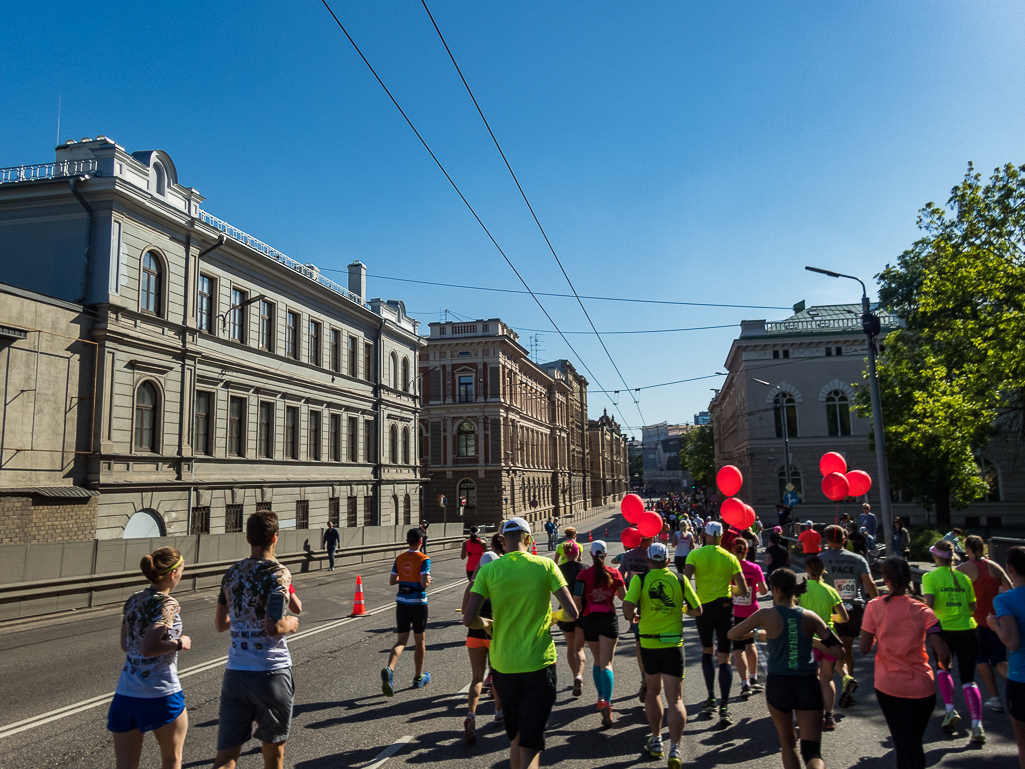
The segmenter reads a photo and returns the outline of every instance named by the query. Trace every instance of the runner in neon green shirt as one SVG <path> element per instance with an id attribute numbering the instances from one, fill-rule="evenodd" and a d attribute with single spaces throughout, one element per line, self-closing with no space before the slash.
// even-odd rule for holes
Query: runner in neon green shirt
<path id="1" fill-rule="evenodd" d="M 835 588 L 823 581 L 825 564 L 819 556 L 811 555 L 805 558 L 805 568 L 808 575 L 806 592 L 798 598 L 802 608 L 812 611 L 824 621 L 831 632 L 835 632 L 834 614 L 839 616 L 841 624 L 849 621 L 849 615 L 843 604 L 843 600 Z M 846 665 L 842 653 L 838 658 L 827 654 L 815 648 L 812 655 L 819 664 L 819 677 L 824 703 L 823 731 L 833 731 L 837 727 L 833 711 L 836 698 L 836 689 L 834 681 L 834 673 L 838 670 L 846 680 Z"/>

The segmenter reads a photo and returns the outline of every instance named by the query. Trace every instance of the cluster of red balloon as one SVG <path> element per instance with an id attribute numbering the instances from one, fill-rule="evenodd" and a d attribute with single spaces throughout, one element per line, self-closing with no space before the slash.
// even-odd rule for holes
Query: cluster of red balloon
<path id="1" fill-rule="evenodd" d="M 720 508 L 720 515 L 726 523 L 743 531 L 753 525 L 756 519 L 756 515 L 753 508 L 735 497 L 743 485 L 743 477 L 739 469 L 732 465 L 726 465 L 718 472 L 716 480 L 718 489 L 728 498 L 724 500 Z"/>
<path id="2" fill-rule="evenodd" d="M 642 538 L 647 537 L 656 537 L 663 529 L 663 519 L 659 514 L 653 511 L 646 511 L 643 500 L 637 494 L 627 494 L 621 502 L 621 511 L 630 526 L 621 533 L 621 541 L 626 549 L 632 549 L 640 545 Z"/>
<path id="3" fill-rule="evenodd" d="M 872 480 L 868 473 L 860 470 L 848 471 L 846 462 L 843 456 L 836 452 L 826 452 L 820 460 L 820 471 L 823 475 L 822 490 L 825 496 L 832 501 L 838 502 L 849 496 L 856 497 L 866 494 L 872 486 Z"/>

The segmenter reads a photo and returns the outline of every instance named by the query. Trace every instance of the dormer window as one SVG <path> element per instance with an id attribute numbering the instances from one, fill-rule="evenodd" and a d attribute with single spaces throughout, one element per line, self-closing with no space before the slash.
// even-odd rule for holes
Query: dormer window
<path id="1" fill-rule="evenodd" d="M 158 161 L 152 164 L 152 175 L 155 194 L 162 197 L 166 195 L 166 182 L 167 178 L 165 169 Z"/>

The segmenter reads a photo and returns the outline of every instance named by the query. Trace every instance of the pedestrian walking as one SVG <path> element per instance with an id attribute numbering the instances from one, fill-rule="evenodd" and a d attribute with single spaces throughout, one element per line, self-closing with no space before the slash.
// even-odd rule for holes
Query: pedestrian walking
<path id="1" fill-rule="evenodd" d="M 1011 652 L 1009 656 L 1006 689 L 1007 708 L 1010 713 L 1018 750 L 1019 766 L 1025 769 L 1025 646 L 1021 643 L 1025 635 L 1025 548 L 1014 546 L 1008 552 L 1005 565 L 1007 574 L 1012 584 L 1012 590 L 994 597 L 994 614 L 987 616 L 987 626 L 998 634 L 1000 640 Z"/>
<path id="2" fill-rule="evenodd" d="M 1012 586 L 1008 576 L 999 565 L 985 557 L 985 544 L 981 537 L 970 535 L 965 540 L 965 547 L 969 560 L 956 568 L 971 579 L 976 599 L 973 615 L 977 625 L 976 631 L 979 644 L 979 654 L 976 669 L 990 697 L 984 703 L 984 707 L 997 712 L 1003 712 L 1004 708 L 997 689 L 996 670 L 1006 662 L 1006 649 L 995 632 L 987 624 L 987 617 L 994 613 L 993 600 L 1000 592 L 1012 590 Z"/>
<path id="3" fill-rule="evenodd" d="M 493 618 L 490 654 L 493 682 L 503 704 L 506 732 L 510 740 L 510 769 L 536 769 L 545 744 L 544 732 L 557 694 L 556 647 L 549 631 L 552 594 L 556 597 L 567 617 L 575 621 L 578 615 L 576 605 L 561 573 L 550 559 L 531 555 L 528 551 L 533 541 L 529 523 L 522 518 L 514 517 L 505 522 L 502 528 L 507 551 L 503 557 L 481 568 L 473 584 L 463 623 L 470 628 L 484 628 L 480 613 L 484 600 L 491 598 Z"/>
<path id="4" fill-rule="evenodd" d="M 332 522 L 329 521 L 324 536 L 324 544 L 327 552 L 329 565 L 329 571 L 335 570 L 335 553 L 338 547 L 340 539 L 339 533 Z"/>
<path id="5" fill-rule="evenodd" d="M 141 559 L 140 569 L 150 584 L 147 588 L 132 595 L 123 606 L 120 639 L 126 657 L 108 713 L 107 728 L 112 732 L 117 769 L 137 769 L 140 763 L 145 732 L 153 732 L 160 751 L 162 769 L 181 769 L 182 751 L 188 727 L 188 717 L 177 669 L 178 652 L 191 649 L 191 639 L 184 635 L 179 603 L 169 594 L 177 587 L 184 569 L 184 559 L 176 548 L 162 547 Z"/>
<path id="6" fill-rule="evenodd" d="M 586 662 L 584 633 L 579 619 L 575 621 L 566 621 L 560 618 L 564 615 L 559 611 L 556 616 L 556 624 L 564 636 L 566 644 L 566 655 L 573 679 L 572 696 L 582 697 L 583 672 Z M 581 558 L 582 554 L 578 543 L 569 539 L 565 544 L 564 551 L 567 561 L 558 567 L 567 583 L 567 587 L 573 592 L 579 574 L 585 568 Z"/>
<path id="7" fill-rule="evenodd" d="M 285 636 L 298 631 L 298 617 L 286 615 L 292 574 L 274 558 L 278 537 L 278 517 L 273 511 L 258 511 L 248 517 L 246 527 L 246 538 L 252 553 L 228 569 L 223 578 L 214 623 L 217 632 L 230 631 L 231 641 L 222 685 L 218 722 L 217 752 L 213 769 L 233 769 L 245 743 L 253 736 L 260 741 L 265 769 L 283 769 L 284 748 L 289 736 L 294 694 L 292 662 Z"/>
<path id="8" fill-rule="evenodd" d="M 428 604 L 426 590 L 432 583 L 430 558 L 422 552 L 423 535 L 421 529 L 409 529 L 406 539 L 409 550 L 396 557 L 390 577 L 390 584 L 399 586 L 396 598 L 396 626 L 397 640 L 390 653 L 387 665 L 381 672 L 382 690 L 386 696 L 394 696 L 394 671 L 398 660 L 408 643 L 410 628 L 414 636 L 414 660 L 415 670 L 412 687 L 421 689 L 431 682 L 431 674 L 424 671 L 426 648 L 425 634 L 428 617 Z"/>
<path id="9" fill-rule="evenodd" d="M 882 563 L 882 576 L 890 594 L 869 601 L 865 609 L 859 646 L 861 653 L 866 656 L 876 647 L 874 674 L 875 693 L 892 738 L 898 769 L 923 769 L 927 765 L 922 740 L 936 701 L 936 686 L 926 647 L 932 649 L 942 670 L 950 669 L 950 652 L 939 632 L 939 620 L 931 609 L 908 595 L 911 578 L 910 567 L 904 559 L 893 555 Z"/>
<path id="10" fill-rule="evenodd" d="M 421 536 L 420 550 L 423 554 L 427 555 L 428 534 L 428 530 L 430 525 L 428 521 L 424 520 L 419 525 Z"/>
<path id="11" fill-rule="evenodd" d="M 686 722 L 686 712 L 683 706 L 682 693 L 684 667 L 682 619 L 684 613 L 698 618 L 702 612 L 700 601 L 687 578 L 668 570 L 668 549 L 661 543 L 653 543 L 648 547 L 649 568 L 647 572 L 633 577 L 623 603 L 624 618 L 638 627 L 646 680 L 645 714 L 650 728 L 650 737 L 644 749 L 653 758 L 663 757 L 662 724 L 665 715 L 660 694 L 664 687 L 668 708 L 667 718 L 670 738 L 669 769 L 682 769 L 680 745 Z"/>

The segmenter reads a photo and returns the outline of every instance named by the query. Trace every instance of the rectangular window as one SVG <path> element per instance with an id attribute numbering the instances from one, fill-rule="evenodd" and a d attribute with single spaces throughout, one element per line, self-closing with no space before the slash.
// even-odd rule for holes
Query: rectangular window
<path id="1" fill-rule="evenodd" d="M 258 456 L 262 458 L 273 458 L 274 451 L 274 424 L 275 404 L 272 402 L 261 402 L 259 405 L 258 428 Z"/>
<path id="2" fill-rule="evenodd" d="M 210 531 L 210 516 L 211 508 L 208 506 L 197 506 L 192 508 L 192 517 L 190 530 L 190 534 L 208 534 Z"/>
<path id="3" fill-rule="evenodd" d="M 213 393 L 204 391 L 197 391 L 195 403 L 194 450 L 196 454 L 211 455 L 213 448 L 213 442 L 211 438 L 211 429 L 213 414 L 213 406 L 214 402 Z"/>
<path id="4" fill-rule="evenodd" d="M 215 284 L 215 279 L 205 275 L 200 275 L 198 288 L 197 315 L 197 325 L 199 329 L 208 333 L 213 331 L 213 319 L 215 312 L 214 298 Z"/>
<path id="5" fill-rule="evenodd" d="M 373 349 L 373 345 L 367 342 L 364 346 L 364 377 L 366 381 L 374 382 Z"/>
<path id="6" fill-rule="evenodd" d="M 296 529 L 309 529 L 309 500 L 300 500 L 296 502 Z"/>
<path id="7" fill-rule="evenodd" d="M 246 340 L 247 308 L 241 306 L 247 300 L 247 293 L 240 289 L 233 288 L 231 292 L 230 331 L 230 339 L 244 344 Z"/>
<path id="8" fill-rule="evenodd" d="M 835 355 L 837 356 L 841 356 L 842 354 L 842 347 L 836 347 L 835 350 Z"/>
<path id="9" fill-rule="evenodd" d="M 357 499 L 353 496 L 349 496 L 347 504 L 347 521 L 346 523 L 347 527 L 355 527 L 358 525 L 357 516 Z"/>
<path id="10" fill-rule="evenodd" d="M 328 521 L 336 528 L 340 526 L 340 499 L 337 497 L 329 498 Z"/>
<path id="11" fill-rule="evenodd" d="M 309 362 L 318 367 L 322 365 L 321 352 L 322 326 L 320 322 L 310 320 L 309 325 Z"/>
<path id="12" fill-rule="evenodd" d="M 337 373 L 341 373 L 341 357 L 342 353 L 341 346 L 341 331 L 337 329 L 330 329 L 330 367 L 333 372 Z"/>
<path id="13" fill-rule="evenodd" d="M 787 349 L 783 349 L 785 350 L 782 350 L 782 358 L 787 359 L 790 357 L 789 352 L 791 352 Z"/>
<path id="14" fill-rule="evenodd" d="M 458 376 L 458 402 L 465 403 L 474 401 L 474 376 Z"/>
<path id="15" fill-rule="evenodd" d="M 265 300 L 260 300 L 259 338 L 258 343 L 260 348 L 269 352 L 274 352 L 275 322 L 275 304 Z"/>
<path id="16" fill-rule="evenodd" d="M 330 460 L 334 462 L 341 462 L 342 416 L 339 414 L 331 414 L 329 428 L 329 442 Z"/>
<path id="17" fill-rule="evenodd" d="M 376 433 L 374 427 L 375 423 L 374 420 L 364 420 L 364 462 L 368 463 L 372 463 L 376 462 Z"/>
<path id="18" fill-rule="evenodd" d="M 354 417 L 348 417 L 348 432 L 347 436 L 348 458 L 349 462 L 358 462 L 358 420 Z"/>
<path id="19" fill-rule="evenodd" d="M 831 347 L 826 347 L 825 349 L 825 353 L 826 357 L 828 357 L 832 356 L 833 352 L 833 348 Z"/>
<path id="20" fill-rule="evenodd" d="M 309 411 L 308 438 L 308 458 L 317 461 L 321 460 L 321 411 Z"/>
<path id="21" fill-rule="evenodd" d="M 290 358 L 299 360 L 299 340 L 298 336 L 299 320 L 298 313 L 291 311 L 286 311 L 286 318 L 285 355 Z"/>
<path id="22" fill-rule="evenodd" d="M 364 519 L 363 526 L 371 526 L 375 525 L 374 520 L 374 500 L 372 496 L 366 496 L 363 500 L 363 515 Z"/>
<path id="23" fill-rule="evenodd" d="M 243 518 L 243 504 L 230 504 L 225 506 L 225 533 L 238 533 L 242 532 Z"/>
<path id="24" fill-rule="evenodd" d="M 348 339 L 348 375 L 353 378 L 357 377 L 357 358 L 356 353 L 357 345 L 357 341 L 355 337 L 351 336 Z"/>
<path id="25" fill-rule="evenodd" d="M 246 399 L 239 397 L 229 397 L 229 406 L 228 445 L 228 455 L 233 456 L 245 457 L 245 435 Z"/>
<path id="26" fill-rule="evenodd" d="M 772 354 L 773 359 L 779 359 L 780 355 L 779 354 L 780 351 L 777 349 L 772 350 L 773 356 Z"/>
<path id="27" fill-rule="evenodd" d="M 285 412 L 285 421 L 284 444 L 285 456 L 289 459 L 298 459 L 298 426 L 299 416 L 297 407 L 286 407 Z"/>
<path id="28" fill-rule="evenodd" d="M 263 502 L 256 502 L 256 512 L 267 511 L 272 511 L 272 503 L 267 501 Z"/>

